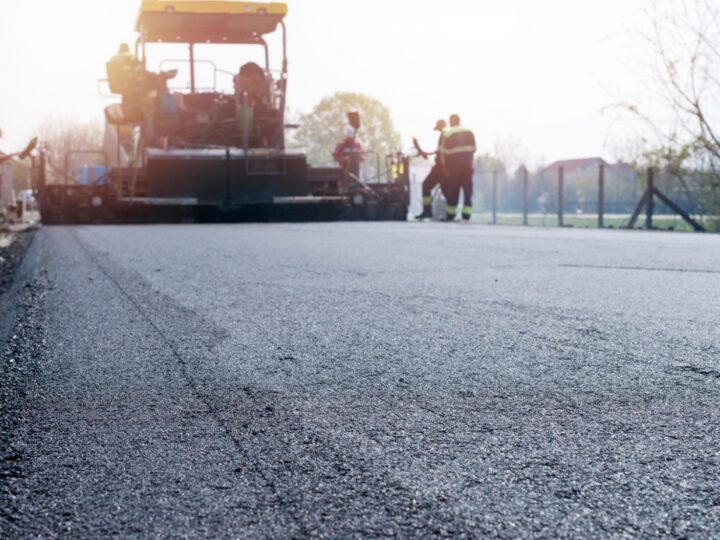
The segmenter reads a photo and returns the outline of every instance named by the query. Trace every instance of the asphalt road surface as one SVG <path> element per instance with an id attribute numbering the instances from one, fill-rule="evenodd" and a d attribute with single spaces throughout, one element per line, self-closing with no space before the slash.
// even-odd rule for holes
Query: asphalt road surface
<path id="1" fill-rule="evenodd" d="M 13 293 L 20 303 L 4 360 L 7 369 L 6 414 L 2 518 L 2 537 L 426 537 L 430 536 L 503 537 L 720 537 L 720 236 L 608 231 L 513 229 L 433 224 L 320 224 L 316 225 L 177 226 L 44 228 L 36 234 Z"/>

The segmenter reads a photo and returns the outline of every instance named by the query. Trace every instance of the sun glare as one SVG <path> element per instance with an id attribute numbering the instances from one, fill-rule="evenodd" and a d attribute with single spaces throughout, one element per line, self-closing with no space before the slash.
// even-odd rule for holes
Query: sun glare
<path id="1" fill-rule="evenodd" d="M 601 4 L 563 0 L 540 3 L 525 1 L 498 3 L 459 2 L 454 9 L 436 10 L 430 3 L 405 0 L 390 3 L 374 0 L 353 9 L 351 22 L 330 0 L 290 1 L 288 20 L 290 75 L 289 107 L 295 111 L 308 111 L 323 97 L 339 90 L 364 92 L 388 104 L 406 142 L 414 135 L 431 138 L 428 127 L 436 118 L 457 110 L 478 129 L 481 145 L 491 149 L 496 139 L 513 133 L 540 154 L 602 152 L 608 123 L 596 115 L 612 98 L 607 89 L 627 85 L 623 40 L 605 38 L 622 32 L 627 22 L 621 14 L 637 3 L 615 0 Z M 61 114 L 83 119 L 100 119 L 108 100 L 98 93 L 97 80 L 104 77 L 105 62 L 115 53 L 120 42 L 133 42 L 139 2 L 125 0 L 56 2 L 49 0 L 0 5 L 0 14 L 7 24 L 0 38 L 16 53 L 1 58 L 4 73 L 12 73 L 12 85 L 3 85 L 0 103 L 6 137 L 25 138 L 44 117 Z M 149 55 L 152 68 L 158 69 L 162 60 L 176 60 L 179 85 L 187 85 L 186 50 L 159 45 Z M 211 51 L 202 45 L 197 47 L 201 58 L 218 62 L 221 69 L 231 74 L 250 56 L 228 48 Z M 543 133 L 545 125 L 565 125 L 556 139 Z M 209 71 L 199 65 L 198 74 L 204 85 L 215 84 Z M 225 89 L 232 84 L 229 75 L 216 82 Z"/>

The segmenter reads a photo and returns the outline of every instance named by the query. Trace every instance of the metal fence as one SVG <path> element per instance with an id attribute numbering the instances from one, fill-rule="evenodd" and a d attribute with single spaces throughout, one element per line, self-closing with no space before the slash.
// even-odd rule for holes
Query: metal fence
<path id="1" fill-rule="evenodd" d="M 549 173 L 545 172 L 532 174 L 524 167 L 511 176 L 502 171 L 478 171 L 474 176 L 473 221 L 489 224 L 555 227 L 637 228 L 704 231 L 701 215 L 710 216 L 710 211 L 702 206 L 703 195 L 667 171 L 650 169 L 641 174 L 626 166 L 620 176 L 613 166 L 600 165 L 590 170 L 568 174 L 563 166 Z M 414 209 L 419 206 L 422 175 L 416 175 L 412 197 Z M 437 214 L 442 214 L 442 204 L 436 205 Z M 443 200 L 438 191 L 437 200 Z"/>

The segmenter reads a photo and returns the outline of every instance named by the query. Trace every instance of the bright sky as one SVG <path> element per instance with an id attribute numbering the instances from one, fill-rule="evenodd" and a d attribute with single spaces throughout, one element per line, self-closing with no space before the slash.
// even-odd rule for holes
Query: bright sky
<path id="1" fill-rule="evenodd" d="M 407 145 L 415 134 L 431 146 L 435 119 L 457 112 L 476 133 L 482 151 L 492 151 L 498 141 L 519 140 L 530 158 L 547 160 L 608 154 L 609 139 L 622 138 L 624 127 L 615 123 L 615 114 L 602 111 L 619 98 L 631 99 L 641 85 L 631 29 L 642 20 L 643 8 L 652 0 L 457 0 L 453 3 L 422 0 L 366 0 L 359 2 L 332 0 L 289 0 L 290 91 L 289 105 L 293 111 L 308 111 L 322 97 L 340 90 L 364 92 L 386 102 Z M 7 150 L 21 146 L 45 117 L 57 116 L 82 120 L 102 119 L 102 108 L 113 101 L 98 94 L 97 80 L 104 77 L 104 64 L 122 41 L 134 41 L 133 28 L 140 0 L 0 0 L 0 126 L 5 134 L 0 147 Z"/>

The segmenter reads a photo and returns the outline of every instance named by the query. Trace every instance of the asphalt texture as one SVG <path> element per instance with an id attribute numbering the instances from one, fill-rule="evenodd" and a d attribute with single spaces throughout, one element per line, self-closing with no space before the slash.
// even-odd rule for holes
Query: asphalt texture
<path id="1" fill-rule="evenodd" d="M 522 229 L 436 224 L 320 224 L 286 225 L 102 227 L 55 227 L 38 230 L 12 292 L 3 297 L 19 307 L 3 358 L 3 454 L 0 523 L 2 537 L 279 537 L 653 537 L 706 538 L 720 535 L 720 236 L 638 232 Z"/>

